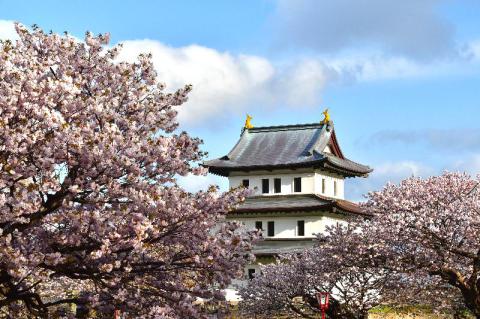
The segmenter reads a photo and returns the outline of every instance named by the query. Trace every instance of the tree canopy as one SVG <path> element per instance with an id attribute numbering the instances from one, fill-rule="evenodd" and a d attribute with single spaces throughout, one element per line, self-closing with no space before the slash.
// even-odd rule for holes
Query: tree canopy
<path id="1" fill-rule="evenodd" d="M 265 266 L 262 273 L 242 290 L 244 311 L 268 312 L 274 309 L 287 310 L 307 318 L 316 312 L 315 292 L 329 291 L 333 298 L 333 306 L 330 310 L 330 318 L 362 318 L 370 308 L 383 303 L 394 305 L 427 305 L 439 311 L 457 312 L 465 308 L 480 319 L 480 200 L 479 179 L 464 174 L 447 172 L 439 176 L 423 179 L 414 177 L 404 180 L 399 185 L 389 184 L 380 191 L 368 194 L 367 201 L 361 205 L 369 218 L 351 220 L 348 226 L 339 225 L 329 228 L 326 234 L 319 234 L 315 247 L 301 252 L 295 252 L 281 257 L 276 264 Z"/>
<path id="2" fill-rule="evenodd" d="M 225 214 L 245 196 L 240 190 L 220 195 L 215 188 L 191 194 L 176 185 L 176 175 L 204 173 L 196 164 L 205 156 L 200 149 L 201 140 L 177 131 L 176 108 L 186 101 L 191 88 L 187 86 L 173 93 L 166 93 L 164 85 L 159 83 L 149 55 L 140 55 L 135 63 L 115 62 L 120 46 L 108 48 L 109 34 L 94 36 L 87 32 L 83 43 L 67 35 L 47 34 L 35 27 L 31 32 L 17 23 L 16 28 L 20 38 L 15 44 L 5 41 L 0 44 L 0 212 L 0 310 L 13 316 L 51 317 L 55 307 L 72 304 L 100 315 L 112 315 L 115 308 L 136 316 L 173 318 L 198 317 L 202 315 L 195 302 L 198 298 L 222 300 L 221 288 L 225 288 L 251 257 L 249 252 L 254 234 L 240 232 L 238 223 L 224 221 Z"/>

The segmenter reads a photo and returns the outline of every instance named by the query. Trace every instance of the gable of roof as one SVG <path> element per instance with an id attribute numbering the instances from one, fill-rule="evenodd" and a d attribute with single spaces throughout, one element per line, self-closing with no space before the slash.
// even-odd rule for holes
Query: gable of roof
<path id="1" fill-rule="evenodd" d="M 345 158 L 341 150 L 337 140 L 336 135 L 334 130 L 332 130 L 332 131 L 328 145 L 331 149 L 333 154 L 342 159 L 346 159 Z"/>
<path id="2" fill-rule="evenodd" d="M 369 167 L 349 160 L 345 158 L 339 146 L 333 127 L 333 121 L 326 124 L 318 123 L 263 127 L 244 129 L 238 141 L 228 154 L 220 158 L 204 162 L 204 166 L 209 168 L 209 172 L 223 176 L 228 176 L 231 171 L 247 171 L 251 170 L 307 167 L 324 168 L 346 176 L 365 176 L 372 171 Z M 327 145 L 331 148 L 332 154 L 323 152 Z"/>

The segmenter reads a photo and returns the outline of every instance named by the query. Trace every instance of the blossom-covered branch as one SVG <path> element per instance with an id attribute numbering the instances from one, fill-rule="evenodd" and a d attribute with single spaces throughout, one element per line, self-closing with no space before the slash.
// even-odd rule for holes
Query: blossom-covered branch
<path id="1" fill-rule="evenodd" d="M 444 291 L 455 290 L 464 304 L 476 317 L 480 319 L 480 197 L 479 180 L 462 173 L 446 173 L 440 176 L 425 179 L 410 178 L 397 185 L 389 184 L 382 191 L 370 193 L 363 208 L 376 217 L 367 230 L 376 238 L 379 249 L 385 257 L 385 266 L 418 279 L 419 284 L 426 276 L 442 285 Z M 443 298 L 445 302 L 453 298 Z"/>
<path id="2" fill-rule="evenodd" d="M 254 234 L 241 232 L 237 223 L 224 221 L 224 216 L 245 196 L 240 190 L 220 195 L 215 188 L 193 194 L 186 192 L 177 186 L 174 176 L 205 173 L 194 165 L 205 156 L 199 148 L 201 140 L 177 131 L 176 108 L 186 101 L 191 88 L 187 86 L 173 93 L 165 93 L 163 84 L 157 82 L 156 74 L 149 55 L 139 55 L 137 63 L 119 63 L 114 60 L 121 47 L 106 48 L 109 35 L 93 36 L 87 32 L 84 44 L 71 37 L 45 33 L 36 27 L 32 32 L 17 23 L 16 27 L 20 38 L 15 44 L 5 41 L 0 44 L 0 184 L 0 308 L 13 315 L 29 313 L 36 316 L 49 317 L 52 308 L 71 303 L 101 313 L 111 314 L 115 308 L 144 317 L 197 317 L 201 314 L 194 304 L 198 297 L 222 300 L 221 290 L 251 257 L 249 252 Z"/>
<path id="3" fill-rule="evenodd" d="M 315 247 L 299 252 L 281 256 L 276 263 L 262 267 L 262 273 L 251 281 L 241 292 L 243 300 L 241 304 L 243 311 L 247 313 L 264 314 L 276 313 L 283 311 L 306 318 L 315 318 L 319 312 L 319 306 L 316 297 L 317 292 L 331 292 L 331 306 L 328 311 L 329 318 L 359 319 L 364 318 L 369 309 L 379 304 L 384 290 L 394 274 L 386 270 L 380 271 L 367 256 L 371 256 L 369 237 L 363 235 L 353 221 L 349 226 L 337 225 L 328 229 L 328 233 L 319 235 Z"/>
<path id="4" fill-rule="evenodd" d="M 393 306 L 412 305 L 428 306 L 438 312 L 458 313 L 467 309 L 480 319 L 480 197 L 479 180 L 460 173 L 445 173 L 440 176 L 426 179 L 410 178 L 397 185 L 389 184 L 382 191 L 370 193 L 367 201 L 362 206 L 368 218 L 352 221 L 346 226 L 330 227 L 326 233 L 318 235 L 318 240 L 314 248 L 282 256 L 275 264 L 264 266 L 261 274 L 242 290 L 243 308 L 246 312 L 263 313 L 286 311 L 308 318 L 314 316 L 316 311 L 315 292 L 326 291 L 332 293 L 333 305 L 329 314 L 331 318 L 362 318 L 370 308 L 383 303 Z"/>

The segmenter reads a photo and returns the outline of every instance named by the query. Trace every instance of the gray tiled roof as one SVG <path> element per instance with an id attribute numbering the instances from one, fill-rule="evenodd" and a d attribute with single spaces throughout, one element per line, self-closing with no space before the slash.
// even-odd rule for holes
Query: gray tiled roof
<path id="1" fill-rule="evenodd" d="M 272 196 L 265 196 L 247 197 L 245 201 L 236 211 L 256 211 L 266 209 L 270 211 L 292 209 L 305 209 L 315 207 L 320 207 L 326 205 L 328 205 L 331 201 L 314 196 L 306 195 L 276 195 Z"/>
<path id="2" fill-rule="evenodd" d="M 323 152 L 334 134 L 332 121 L 328 125 L 320 124 L 309 124 L 265 127 L 246 129 L 242 132 L 240 139 L 230 152 L 222 158 L 207 161 L 203 164 L 213 173 L 227 177 L 230 171 L 236 171 L 258 169 L 267 169 L 314 166 L 327 168 L 348 176 L 360 176 L 365 175 L 372 171 L 369 167 L 346 159 L 340 151 L 340 157 Z"/>
<path id="3" fill-rule="evenodd" d="M 327 197 L 315 194 L 297 194 L 293 195 L 281 195 L 259 196 L 247 197 L 245 201 L 238 208 L 231 212 L 231 214 L 251 214 L 266 213 L 289 212 L 322 211 L 331 211 L 334 207 L 337 212 L 341 212 L 355 214 L 364 214 L 359 206 L 349 201 Z"/>

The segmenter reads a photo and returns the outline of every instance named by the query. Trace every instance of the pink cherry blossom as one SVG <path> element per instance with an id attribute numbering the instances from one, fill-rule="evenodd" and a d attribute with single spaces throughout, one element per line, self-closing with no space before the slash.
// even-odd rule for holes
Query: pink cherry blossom
<path id="1" fill-rule="evenodd" d="M 31 32 L 17 23 L 16 28 L 20 38 L 14 45 L 8 41 L 0 43 L 0 250 L 0 309 L 14 317 L 51 317 L 56 308 L 76 304 L 78 312 L 112 315 L 115 308 L 132 316 L 146 318 L 172 318 L 203 317 L 197 299 L 222 300 L 221 291 L 252 257 L 250 251 L 255 234 L 241 232 L 237 223 L 225 221 L 225 216 L 245 195 L 240 190 L 218 195 L 216 188 L 192 194 L 181 189 L 176 182 L 176 175 L 205 173 L 196 166 L 205 155 L 200 149 L 201 140 L 177 131 L 177 108 L 186 101 L 191 85 L 171 93 L 164 92 L 164 85 L 157 82 L 157 76 L 149 54 L 139 56 L 136 63 L 119 63 L 114 60 L 121 47 L 106 48 L 110 35 L 94 36 L 87 32 L 84 44 L 71 37 L 45 33 L 36 27 Z"/>
<path id="2" fill-rule="evenodd" d="M 466 174 L 445 172 L 443 175 L 424 179 L 413 177 L 405 180 L 398 185 L 389 184 L 382 191 L 370 193 L 364 207 L 366 211 L 375 216 L 365 227 L 365 231 L 375 240 L 377 254 L 383 256 L 384 261 L 382 266 L 405 274 L 411 283 L 418 286 L 427 279 L 431 282 L 436 282 L 444 288 L 440 289 L 445 295 L 423 289 L 430 299 L 440 298 L 444 304 L 457 299 L 458 294 L 464 307 L 470 310 L 476 317 L 480 318 L 480 201 L 479 178 L 472 178 Z"/>
<path id="3" fill-rule="evenodd" d="M 382 300 L 384 290 L 388 287 L 387 283 L 396 276 L 393 272 L 386 270 L 381 271 L 367 258 L 363 258 L 362 247 L 367 247 L 365 238 L 354 225 L 346 226 L 338 225 L 329 229 L 328 234 L 319 234 L 315 247 L 280 256 L 274 264 L 263 266 L 261 275 L 257 276 L 245 287 L 239 290 L 243 300 L 241 304 L 241 310 L 249 315 L 260 314 L 272 315 L 281 312 L 287 312 L 294 316 L 300 316 L 306 318 L 317 318 L 320 313 L 316 293 L 321 292 L 331 292 L 330 307 L 327 312 L 328 318 L 341 319 L 363 319 L 372 307 L 379 305 Z"/>
<path id="4" fill-rule="evenodd" d="M 318 240 L 313 248 L 281 256 L 275 264 L 263 266 L 262 273 L 241 290 L 243 311 L 250 314 L 267 314 L 282 311 L 308 318 L 313 317 L 318 311 L 315 293 L 319 291 L 329 291 L 332 297 L 332 307 L 329 311 L 330 318 L 363 318 L 371 308 L 381 304 L 396 305 L 426 305 L 438 312 L 460 313 L 466 309 L 480 319 L 480 178 L 472 178 L 465 174 L 447 172 L 440 176 L 423 179 L 413 177 L 405 180 L 398 185 L 390 184 L 380 191 L 368 194 L 367 201 L 361 205 L 369 218 L 350 220 L 348 226 L 339 225 L 328 228 L 326 234 L 318 234 Z"/>

